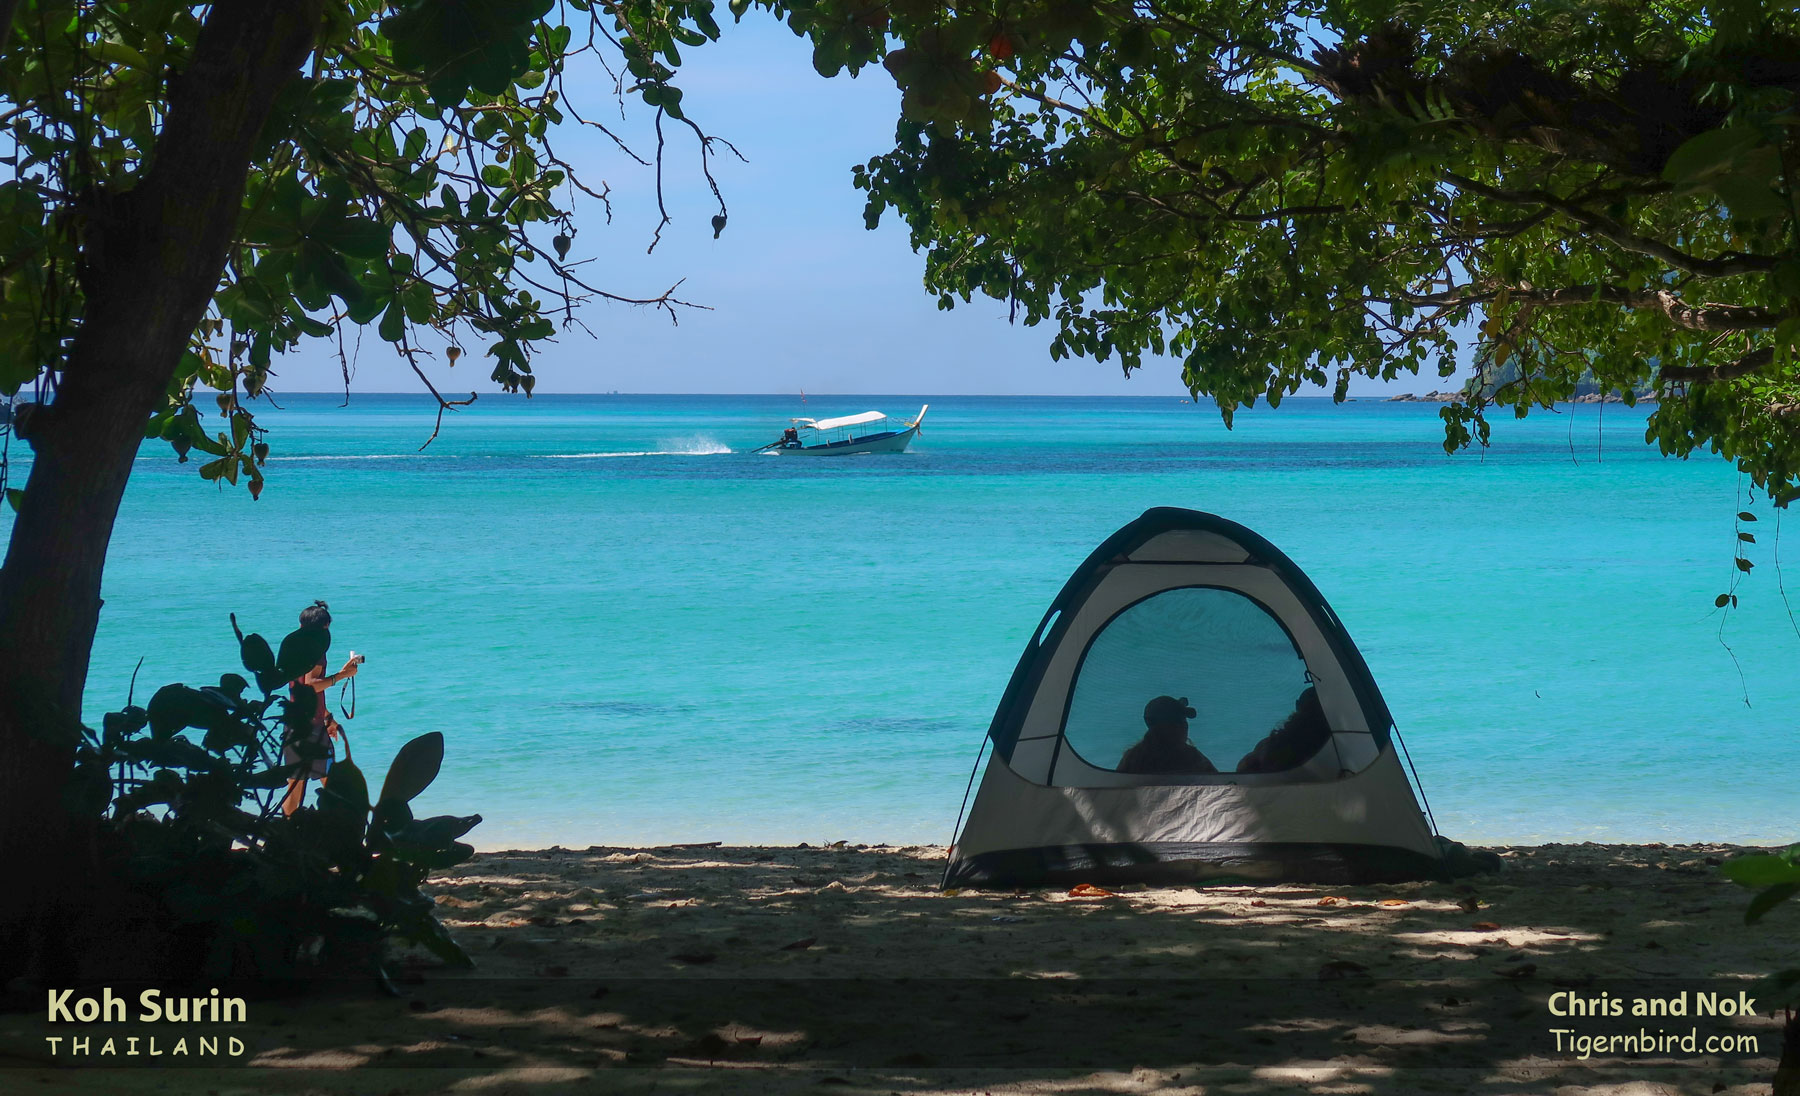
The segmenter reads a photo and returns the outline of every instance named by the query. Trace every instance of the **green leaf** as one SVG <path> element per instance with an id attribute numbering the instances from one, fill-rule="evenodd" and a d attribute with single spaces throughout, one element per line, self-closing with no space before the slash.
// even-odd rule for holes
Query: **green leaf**
<path id="1" fill-rule="evenodd" d="M 398 828 L 394 835 L 395 840 L 423 848 L 438 850 L 445 849 L 472 829 L 482 821 L 482 816 L 477 814 L 468 816 L 435 816 L 427 819 L 408 822 Z"/>
<path id="2" fill-rule="evenodd" d="M 105 739 L 108 743 L 116 744 L 134 735 L 148 724 L 148 713 L 144 708 L 130 706 L 118 712 L 106 713 L 103 717 L 102 726 Z"/>
<path id="3" fill-rule="evenodd" d="M 1783 969 L 1768 976 L 1757 983 L 1759 989 L 1758 996 L 1768 998 L 1775 1006 L 1792 1009 L 1800 1006 L 1800 969 Z"/>
<path id="4" fill-rule="evenodd" d="M 363 296 L 362 286 L 351 273 L 340 255 L 318 240 L 309 239 L 299 249 L 292 279 L 296 296 L 309 311 L 326 307 L 329 295 L 335 295 L 347 303 L 355 302 Z"/>
<path id="5" fill-rule="evenodd" d="M 221 763 L 216 755 L 182 737 L 163 738 L 138 738 L 122 743 L 119 747 L 120 756 L 132 763 L 170 769 L 181 768 L 205 772 Z"/>
<path id="6" fill-rule="evenodd" d="M 1745 912 L 1745 924 L 1754 924 L 1780 904 L 1800 893 L 1800 881 L 1775 885 L 1760 892 L 1752 899 Z"/>
<path id="7" fill-rule="evenodd" d="M 1800 865 L 1783 856 L 1767 854 L 1755 854 L 1734 858 L 1725 862 L 1719 870 L 1729 879 L 1744 887 L 1761 888 L 1779 884 L 1800 883 Z"/>
<path id="8" fill-rule="evenodd" d="M 440 732 L 429 732 L 406 743 L 397 754 L 387 773 L 379 798 L 382 803 L 394 800 L 409 802 L 431 784 L 439 772 L 444 754 L 444 738 Z"/>
<path id="9" fill-rule="evenodd" d="M 1792 210 L 1787 201 L 1771 189 L 1771 177 L 1762 173 L 1738 173 L 1734 172 L 1713 178 L 1709 185 L 1725 202 L 1734 217 L 1749 220 L 1780 220 L 1792 215 Z"/>
<path id="10" fill-rule="evenodd" d="M 333 763 L 320 796 L 320 809 L 356 817 L 358 821 L 358 837 L 360 841 L 362 824 L 370 810 L 367 782 L 357 765 L 346 759 Z"/>
<path id="11" fill-rule="evenodd" d="M 391 231 L 380 222 L 366 217 L 356 217 L 336 221 L 320 227 L 309 233 L 309 237 L 342 254 L 362 260 L 374 260 L 386 257 L 391 241 Z"/>
<path id="12" fill-rule="evenodd" d="M 407 287 L 399 296 L 399 301 L 404 307 L 406 318 L 412 322 L 423 325 L 430 323 L 433 317 L 435 302 L 431 287 L 422 280 Z"/>
<path id="13" fill-rule="evenodd" d="M 465 862 L 475 854 L 472 846 L 462 842 L 452 842 L 444 846 L 431 846 L 417 845 L 396 838 L 388 847 L 388 854 L 415 867 L 430 870 L 452 867 Z"/>
<path id="14" fill-rule="evenodd" d="M 292 681 L 301 677 L 316 666 L 322 663 L 330 643 L 329 633 L 321 629 L 297 629 L 282 639 L 274 671 L 284 681 Z"/>
<path id="15" fill-rule="evenodd" d="M 149 727 L 154 735 L 165 736 L 186 727 L 206 728 L 212 726 L 221 715 L 229 716 L 229 712 L 206 694 L 182 684 L 171 684 L 163 687 L 154 694 L 146 709 Z"/>
<path id="16" fill-rule="evenodd" d="M 295 766 L 280 766 L 257 771 L 244 778 L 244 787 L 255 790 L 270 790 L 285 786 L 295 773 Z"/>
<path id="17" fill-rule="evenodd" d="M 379 335 L 385 342 L 398 343 L 405 337 L 406 327 L 406 315 L 402 304 L 398 299 L 390 302 L 377 329 Z"/>
<path id="18" fill-rule="evenodd" d="M 383 844 L 391 840 L 407 826 L 413 823 L 413 816 L 409 805 L 403 801 L 390 799 L 378 800 L 373 809 L 370 832 L 372 845 L 379 843 Z"/>
<path id="19" fill-rule="evenodd" d="M 1737 159 L 1764 141 L 1761 133 L 1751 126 L 1738 126 L 1733 128 L 1708 130 L 1686 141 L 1672 153 L 1663 170 L 1663 179 L 1685 190 L 1697 189 L 1710 176 L 1728 171 Z"/>
<path id="20" fill-rule="evenodd" d="M 265 693 L 280 687 L 287 679 L 282 678 L 276 670 L 275 657 L 267 641 L 260 634 L 251 633 L 243 638 L 240 644 L 240 656 L 243 666 L 252 673 L 258 685 Z"/>
<path id="21" fill-rule="evenodd" d="M 463 968 L 473 968 L 474 962 L 449 934 L 448 930 L 433 916 L 426 916 L 404 933 L 407 939 L 426 948 L 449 964 Z"/>

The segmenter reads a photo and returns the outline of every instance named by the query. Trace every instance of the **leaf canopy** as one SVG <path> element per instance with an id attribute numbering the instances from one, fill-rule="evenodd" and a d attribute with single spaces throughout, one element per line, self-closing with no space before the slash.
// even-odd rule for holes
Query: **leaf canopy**
<path id="1" fill-rule="evenodd" d="M 1585 387 L 1660 398 L 1646 438 L 1672 455 L 1710 448 L 1735 461 L 1780 502 L 1792 498 L 1800 464 L 1800 184 L 1800 13 L 1790 6 L 1687 0 L 1649 5 L 1608 0 L 1142 0 L 1133 4 L 1024 0 L 947 4 L 909 0 L 766 0 L 764 5 L 812 40 L 821 73 L 881 61 L 903 92 L 894 148 L 856 168 L 869 226 L 898 213 L 925 257 L 925 283 L 946 309 L 980 294 L 1008 302 L 1019 321 L 1052 325 L 1051 353 L 1117 361 L 1128 373 L 1154 354 L 1177 357 L 1193 394 L 1212 398 L 1224 414 L 1321 384 L 1345 399 L 1350 379 L 1427 371 L 1452 377 L 1471 348 L 1479 376 L 1444 416 L 1448 449 L 1488 439 L 1487 410 L 1545 408 Z"/>
<path id="2" fill-rule="evenodd" d="M 250 405 L 268 386 L 273 358 L 309 339 L 330 339 L 344 358 L 345 328 L 364 326 L 407 358 L 434 396 L 439 393 L 421 367 L 440 348 L 483 347 L 493 381 L 508 392 L 532 392 L 532 350 L 575 321 L 573 305 L 596 297 L 674 311 L 684 303 L 668 292 L 630 297 L 595 287 L 570 252 L 578 197 L 607 204 L 607 192 L 586 187 L 556 150 L 554 126 L 565 121 L 618 136 L 580 113 L 567 94 L 571 67 L 617 72 L 611 95 L 642 100 L 662 116 L 681 119 L 671 68 L 652 62 L 657 51 L 718 36 L 711 0 L 596 5 L 580 0 L 338 0 L 326 3 L 310 61 L 285 84 L 254 150 L 234 244 L 202 319 L 145 434 L 169 440 L 180 461 L 199 450 L 203 479 L 261 490 L 268 446 Z M 216 5 L 157 0 L 99 4 L 86 0 L 16 0 L 10 28 L 0 28 L 0 177 L 0 397 L 29 388 L 37 402 L 51 402 L 71 339 L 83 324 L 82 264 L 101 259 L 88 232 L 110 196 L 129 192 L 156 163 L 163 123 Z M 217 412 L 194 403 L 200 385 L 218 390 Z M 713 140 L 693 125 L 703 156 Z"/>

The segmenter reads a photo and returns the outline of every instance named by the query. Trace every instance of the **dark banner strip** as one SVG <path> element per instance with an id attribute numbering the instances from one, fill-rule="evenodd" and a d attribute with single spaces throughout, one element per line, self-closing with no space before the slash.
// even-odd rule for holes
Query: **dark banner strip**
<path id="1" fill-rule="evenodd" d="M 1627 1064 L 1662 1070 L 1772 1067 L 1781 1043 L 1779 1013 L 1748 980 L 1540 982 L 1525 963 L 1514 976 L 1441 982 L 1381 981 L 1344 962 L 1322 968 L 1317 979 L 938 979 L 892 980 L 673 978 L 500 980 L 444 977 L 403 983 L 398 999 L 360 982 L 171 989 L 125 986 L 14 994 L 0 1018 L 0 1063 L 8 1067 L 207 1067 L 247 1066 L 460 1068 L 543 1065 L 601 1068 L 755 1065 L 818 1069 L 899 1068 L 1103 1069 L 1170 1066 L 1247 1067 L 1332 1062 L 1360 1068 L 1487 1069 L 1504 1062 Z"/>

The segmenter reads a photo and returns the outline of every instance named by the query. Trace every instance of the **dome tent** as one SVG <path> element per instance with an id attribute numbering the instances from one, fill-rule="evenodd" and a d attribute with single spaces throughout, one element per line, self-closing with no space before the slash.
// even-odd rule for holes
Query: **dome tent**
<path id="1" fill-rule="evenodd" d="M 988 733 L 992 755 L 951 852 L 945 886 L 1219 880 L 1332 883 L 1384 882 L 1447 876 L 1447 861 L 1394 749 L 1393 721 L 1364 661 L 1319 592 L 1293 562 L 1258 534 L 1214 514 L 1155 507 L 1111 536 L 1074 572 L 1048 611 L 1010 678 Z M 1181 764 L 1144 765 L 1144 743 L 1182 731 L 1147 726 L 1190 711 L 1186 745 L 1170 747 Z M 1304 750 L 1282 749 L 1310 717 L 1317 730 L 1299 732 Z"/>

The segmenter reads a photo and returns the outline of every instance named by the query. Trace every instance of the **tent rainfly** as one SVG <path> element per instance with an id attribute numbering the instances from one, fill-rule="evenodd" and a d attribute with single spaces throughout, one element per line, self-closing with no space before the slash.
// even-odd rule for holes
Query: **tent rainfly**
<path id="1" fill-rule="evenodd" d="M 1394 750 L 1393 720 L 1359 652 L 1312 582 L 1282 552 L 1250 530 L 1212 514 L 1155 507 L 1111 536 L 1076 570 L 1054 601 L 1011 676 L 988 733 L 992 754 L 950 857 L 945 886 L 1011 886 L 1068 883 L 1218 881 L 1361 883 L 1445 877 L 1449 863 Z"/>

